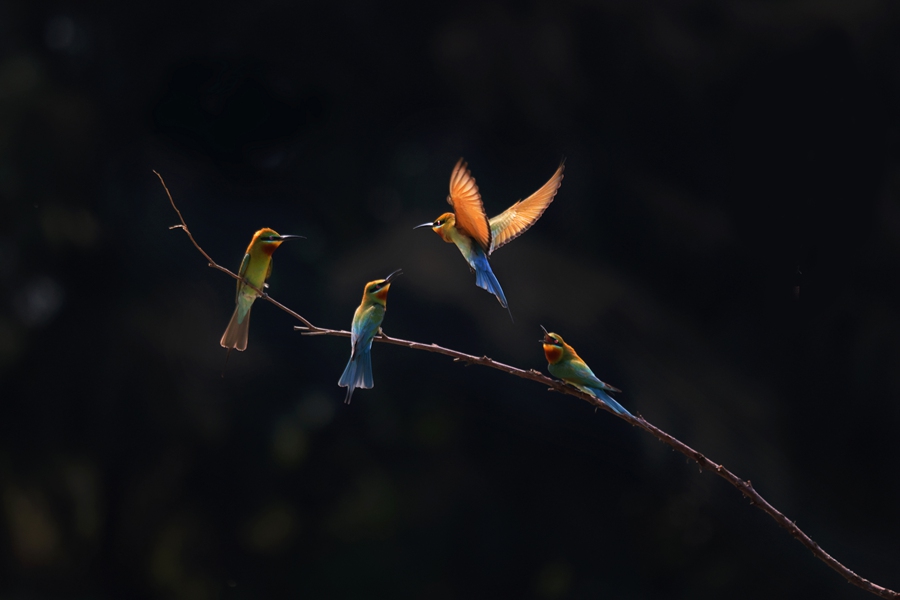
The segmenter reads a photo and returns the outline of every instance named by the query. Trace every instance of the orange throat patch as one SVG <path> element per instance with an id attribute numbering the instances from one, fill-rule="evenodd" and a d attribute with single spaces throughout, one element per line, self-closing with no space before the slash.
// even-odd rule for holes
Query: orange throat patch
<path id="1" fill-rule="evenodd" d="M 554 364 L 560 360 L 563 354 L 563 348 L 555 345 L 549 344 L 544 344 L 543 349 L 548 363 Z"/>
<path id="2" fill-rule="evenodd" d="M 272 256 L 275 250 L 279 247 L 281 242 L 273 243 L 266 243 L 261 246 L 261 249 L 264 254 L 270 257 Z"/>
<path id="3" fill-rule="evenodd" d="M 373 295 L 377 298 L 384 304 L 386 304 L 386 300 L 390 286 L 390 284 L 384 287 L 375 294 Z"/>

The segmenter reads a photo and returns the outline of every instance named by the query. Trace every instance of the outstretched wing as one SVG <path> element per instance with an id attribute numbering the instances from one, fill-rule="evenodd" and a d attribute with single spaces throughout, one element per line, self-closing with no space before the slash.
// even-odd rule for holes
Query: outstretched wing
<path id="1" fill-rule="evenodd" d="M 450 181 L 448 203 L 452 206 L 456 221 L 456 227 L 470 236 L 487 252 L 491 245 L 491 231 L 475 179 L 467 168 L 467 164 L 460 158 L 453 170 Z"/>
<path id="2" fill-rule="evenodd" d="M 530 228 L 542 215 L 557 193 L 563 179 L 564 159 L 554 174 L 542 187 L 526 199 L 517 202 L 500 214 L 490 219 L 489 223 L 491 231 L 491 243 L 490 252 L 494 251 L 516 238 Z"/>

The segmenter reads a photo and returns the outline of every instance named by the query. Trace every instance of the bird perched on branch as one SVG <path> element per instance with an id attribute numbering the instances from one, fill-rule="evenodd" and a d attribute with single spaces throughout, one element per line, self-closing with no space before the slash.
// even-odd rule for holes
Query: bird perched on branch
<path id="1" fill-rule="evenodd" d="M 557 334 L 548 332 L 542 327 L 545 335 L 541 341 L 548 364 L 548 370 L 554 376 L 595 397 L 620 415 L 633 416 L 607 393 L 622 391 L 600 380 L 579 356 L 574 349 Z"/>
<path id="2" fill-rule="evenodd" d="M 505 295 L 489 264 L 489 256 L 496 250 L 528 230 L 540 217 L 555 197 L 563 179 L 564 161 L 562 161 L 553 176 L 538 190 L 526 199 L 518 201 L 503 212 L 488 220 L 478 187 L 465 162 L 460 158 L 452 171 L 447 200 L 454 210 L 440 215 L 435 221 L 421 224 L 414 228 L 430 227 L 446 242 L 455 243 L 476 276 L 476 285 L 494 294 L 503 307 L 509 309 Z"/>
<path id="3" fill-rule="evenodd" d="M 247 346 L 250 311 L 253 303 L 260 294 L 256 290 L 262 290 L 272 271 L 272 253 L 287 239 L 306 239 L 302 236 L 292 235 L 280 235 L 270 228 L 262 228 L 255 233 L 247 249 L 237 274 L 243 279 L 237 281 L 236 307 L 232 317 L 220 341 L 221 346 L 227 348 L 230 354 L 231 349 L 243 351 Z"/>
<path id="4" fill-rule="evenodd" d="M 374 336 L 378 334 L 386 311 L 386 299 L 392 280 L 403 273 L 399 268 L 385 278 L 369 282 L 365 286 L 361 304 L 354 313 L 351 330 L 351 356 L 337 384 L 341 387 L 348 387 L 345 402 L 349 404 L 355 388 L 373 388 L 373 381 L 371 359 L 371 348 Z"/>

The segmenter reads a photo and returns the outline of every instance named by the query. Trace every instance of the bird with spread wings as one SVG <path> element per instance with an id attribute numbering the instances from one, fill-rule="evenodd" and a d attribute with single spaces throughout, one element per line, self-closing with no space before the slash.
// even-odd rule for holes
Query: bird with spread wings
<path id="1" fill-rule="evenodd" d="M 535 192 L 528 197 L 515 203 L 497 216 L 488 219 L 477 184 L 465 161 L 460 157 L 452 172 L 447 200 L 454 210 L 443 214 L 434 221 L 421 224 L 415 228 L 430 227 L 446 242 L 456 245 L 476 275 L 476 285 L 494 294 L 502 306 L 508 309 L 506 297 L 489 264 L 489 258 L 492 253 L 527 231 L 542 215 L 557 194 L 563 178 L 564 159 L 549 180 Z"/>

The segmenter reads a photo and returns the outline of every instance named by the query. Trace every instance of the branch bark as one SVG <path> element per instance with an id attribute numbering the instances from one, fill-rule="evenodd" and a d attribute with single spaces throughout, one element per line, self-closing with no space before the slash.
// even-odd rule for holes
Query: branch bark
<path id="1" fill-rule="evenodd" d="M 712 461 L 701 453 L 645 420 L 639 413 L 635 416 L 617 414 L 596 398 L 562 382 L 551 378 L 535 370 L 524 370 L 494 360 L 486 356 L 479 357 L 443 347 L 433 343 L 429 344 L 390 337 L 381 332 L 373 341 L 402 346 L 412 349 L 440 354 L 453 358 L 454 362 L 460 362 L 488 367 L 545 385 L 550 390 L 573 396 L 601 409 L 642 429 L 693 461 L 703 470 L 716 474 L 740 491 L 755 506 L 767 514 L 823 562 L 852 584 L 870 593 L 883 598 L 900 599 L 900 593 L 874 583 L 860 576 L 827 553 L 810 537 L 760 495 L 752 485 L 750 480 L 743 480 L 723 466 Z M 324 328 L 316 326 L 302 316 L 273 299 L 265 292 L 242 280 L 262 297 L 304 324 L 293 328 L 309 336 L 320 335 L 350 337 L 349 331 Z M 223 272 L 238 280 L 243 278 L 219 265 L 205 252 L 192 235 L 180 211 L 177 207 L 161 175 L 154 170 L 180 220 L 180 225 L 174 225 L 169 229 L 182 229 L 196 248 L 208 260 L 208 266 Z"/>

